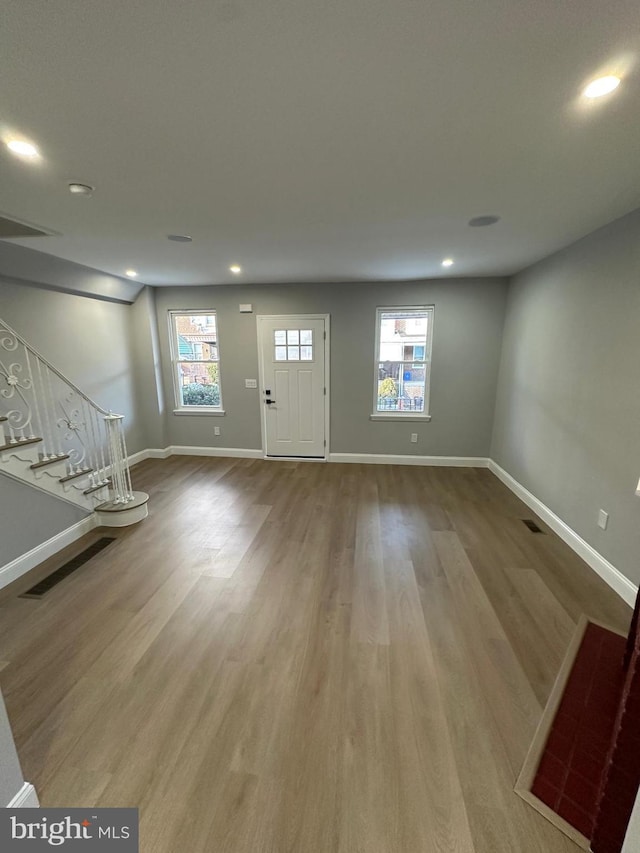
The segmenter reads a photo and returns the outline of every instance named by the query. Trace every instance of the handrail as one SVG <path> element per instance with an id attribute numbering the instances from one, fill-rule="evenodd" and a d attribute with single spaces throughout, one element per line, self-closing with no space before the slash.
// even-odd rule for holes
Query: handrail
<path id="1" fill-rule="evenodd" d="M 100 413 L 107 416 L 114 413 L 107 410 L 102 407 L 86 394 L 67 377 L 53 365 L 37 350 L 30 344 L 0 317 L 0 324 L 6 332 L 12 335 L 28 350 L 42 362 L 60 379 L 69 386 L 81 397 Z"/>
<path id="2" fill-rule="evenodd" d="M 8 404 L 8 410 L 4 412 L 0 432 L 0 445 L 6 451 L 25 443 L 42 442 L 38 467 L 67 459 L 68 473 L 64 482 L 75 481 L 68 488 L 77 489 L 102 501 L 105 495 L 100 491 L 108 488 L 115 504 L 126 504 L 134 499 L 128 462 L 124 430 L 122 426 L 123 416 L 109 412 L 85 393 L 2 319 L 0 319 L 0 378 L 6 382 L 6 387 L 0 388 L 0 401 Z M 8 363 L 2 356 L 2 350 L 12 355 Z"/>

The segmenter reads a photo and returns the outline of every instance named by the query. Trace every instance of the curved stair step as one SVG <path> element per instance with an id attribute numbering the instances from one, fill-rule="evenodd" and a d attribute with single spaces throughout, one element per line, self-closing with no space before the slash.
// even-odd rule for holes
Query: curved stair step
<path id="1" fill-rule="evenodd" d="M 93 468 L 89 468 L 82 471 L 67 475 L 63 477 L 59 478 L 59 482 L 64 483 L 89 474 L 95 470 Z"/>
<path id="2" fill-rule="evenodd" d="M 40 437 L 35 437 L 33 438 L 20 440 L 15 442 L 11 442 L 1 445 L 0 446 L 0 453 L 9 450 L 14 450 L 20 447 L 38 443 L 44 440 Z"/>
<path id="3" fill-rule="evenodd" d="M 92 486 L 84 490 L 83 493 L 84 495 L 88 495 L 101 489 L 107 487 L 111 485 L 111 479 L 107 479 L 107 481 L 99 485 Z"/>
<path id="4" fill-rule="evenodd" d="M 39 461 L 30 465 L 30 469 L 38 469 L 59 462 L 63 461 L 69 458 L 69 454 L 65 454 L 60 456 Z"/>
<path id="5" fill-rule="evenodd" d="M 149 494 L 138 491 L 133 491 L 133 500 L 126 503 L 117 503 L 114 501 L 108 501 L 99 505 L 94 508 L 98 516 L 99 522 L 102 526 L 113 527 L 127 526 L 139 522 L 148 516 L 148 509 L 147 505 L 149 498 Z"/>

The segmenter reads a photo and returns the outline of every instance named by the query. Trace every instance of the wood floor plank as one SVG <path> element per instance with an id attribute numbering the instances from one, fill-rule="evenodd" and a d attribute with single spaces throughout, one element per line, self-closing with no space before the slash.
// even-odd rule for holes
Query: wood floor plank
<path id="1" fill-rule="evenodd" d="M 395 759 L 392 766 L 398 780 L 397 841 L 390 849 L 474 852 L 475 848 L 469 826 L 467 812 L 450 738 L 447 717 L 438 682 L 433 649 L 427 632 L 412 562 L 391 559 L 385 563 L 390 627 L 390 663 L 389 682 L 395 726 Z M 416 810 L 416 802 L 421 804 L 420 810 Z"/>
<path id="2" fill-rule="evenodd" d="M 210 564 L 202 573 L 208 576 L 226 578 L 231 577 L 235 571 L 253 542 L 257 534 L 271 512 L 272 506 L 253 505 L 245 512 L 243 521 L 232 527 Z"/>
<path id="3" fill-rule="evenodd" d="M 511 645 L 539 701 L 545 703 L 552 687 L 557 673 L 574 630 L 575 624 L 561 606 L 557 604 L 535 571 L 504 566 L 482 552 L 466 549 L 467 555 Z"/>
<path id="4" fill-rule="evenodd" d="M 520 849 L 540 853 L 550 850 L 572 853 L 574 846 L 567 838 L 556 838 L 552 828 L 531 809 L 524 809 L 512 792 L 515 780 L 509 748 L 502 735 L 500 722 L 493 713 L 491 698 L 485 690 L 483 671 L 478 669 L 469 651 L 469 634 L 465 626 L 466 614 L 459 609 L 455 595 L 446 579 L 433 579 L 421 593 L 422 605 L 429 635 L 434 648 L 437 672 L 451 736 L 451 742 L 475 847 L 476 853 L 509 853 Z"/>
<path id="5" fill-rule="evenodd" d="M 108 532 L 117 540 L 37 602 L 17 597 L 31 579 L 24 577 L 0 596 L 0 679 L 27 778 L 35 784 L 43 805 L 139 807 L 142 853 L 422 853 L 570 853 L 573 844 L 512 791 L 574 623 L 581 611 L 623 630 L 631 612 L 552 532 L 532 536 L 520 520 L 531 512 L 487 470 L 353 465 L 178 456 L 146 461 L 133 469 L 134 485 L 151 493 L 149 518 L 136 527 Z M 68 557 L 104 531 L 95 531 L 58 558 Z M 54 557 L 33 574 L 39 578 L 57 566 Z"/>
<path id="6" fill-rule="evenodd" d="M 384 574 L 382 562 L 382 536 L 376 484 L 367 480 L 362 481 L 358 498 L 358 509 L 354 561 L 354 577 L 352 637 L 355 642 L 389 645 L 387 614 L 385 604 Z"/>
<path id="7" fill-rule="evenodd" d="M 468 640 L 468 651 L 482 677 L 483 686 L 509 754 L 515 778 L 523 760 L 541 714 L 542 708 L 516 656 L 455 532 L 441 531 L 433 534 L 437 549 L 444 566 L 448 584 L 464 618 L 464 627 Z M 509 704 L 504 703 L 505 695 L 509 696 Z"/>

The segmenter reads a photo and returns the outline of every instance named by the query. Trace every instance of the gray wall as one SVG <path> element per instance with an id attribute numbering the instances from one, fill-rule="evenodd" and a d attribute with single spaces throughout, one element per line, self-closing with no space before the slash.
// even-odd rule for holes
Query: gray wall
<path id="1" fill-rule="evenodd" d="M 510 284 L 491 454 L 494 460 L 549 507 L 635 584 L 640 580 L 640 500 L 634 494 L 640 471 L 640 211 L 634 212 L 516 276 Z M 602 531 L 595 525 L 599 507 L 610 513 L 608 530 Z"/>
<path id="2" fill-rule="evenodd" d="M 145 448 L 163 448 L 167 445 L 166 432 L 165 403 L 156 310 L 156 292 L 154 288 L 145 287 L 129 311 L 133 361 L 132 367 L 137 395 L 138 414 L 144 436 Z"/>
<path id="3" fill-rule="evenodd" d="M 142 335 L 138 347 L 148 343 L 142 334 L 144 323 L 135 323 L 132 306 L 34 287 L 0 278 L 0 317 L 11 326 L 86 393 L 105 408 L 125 415 L 127 448 L 130 454 L 148 446 L 147 432 L 148 428 L 139 405 L 135 372 L 131 367 L 136 361 L 133 343 L 139 331 Z M 85 512 L 29 486 L 1 475 L 0 480 L 0 566 L 25 553 L 84 517 Z"/>
<path id="4" fill-rule="evenodd" d="M 87 516 L 87 512 L 25 483 L 13 479 L 0 472 L 0 568 L 25 553 Z"/>
<path id="5" fill-rule="evenodd" d="M 137 399 L 131 367 L 133 361 L 130 306 L 71 294 L 42 289 L 16 282 L 0 279 L 0 316 L 55 366 L 104 408 L 125 415 L 128 451 L 132 453 L 147 446 L 144 427 L 138 414 Z"/>
<path id="6" fill-rule="evenodd" d="M 24 782 L 10 727 L 1 692 L 0 694 L 0 808 L 4 808 L 13 799 L 23 786 Z"/>
<path id="7" fill-rule="evenodd" d="M 489 451 L 506 291 L 505 279 L 454 279 L 392 284 L 321 284 L 158 288 L 156 297 L 167 415 L 167 440 L 174 445 L 261 448 L 260 391 L 244 388 L 244 378 L 258 378 L 256 314 L 330 313 L 331 317 L 331 452 L 472 456 L 487 456 Z M 435 304 L 430 423 L 371 422 L 376 306 Z M 167 311 L 172 308 L 217 310 L 218 314 L 224 418 L 175 415 L 170 366 Z M 238 303 L 253 303 L 253 314 L 239 314 Z M 410 432 L 418 432 L 418 444 L 410 444 Z M 222 436 L 214 437 L 213 428 L 220 425 Z"/>
<path id="8" fill-rule="evenodd" d="M 2 276 L 8 279 L 35 283 L 50 289 L 92 296 L 113 301 L 132 303 L 142 286 L 138 283 L 120 278 L 28 247 L 0 240 L 0 269 Z M 43 241 L 36 240 L 36 244 L 44 250 L 47 239 Z"/>

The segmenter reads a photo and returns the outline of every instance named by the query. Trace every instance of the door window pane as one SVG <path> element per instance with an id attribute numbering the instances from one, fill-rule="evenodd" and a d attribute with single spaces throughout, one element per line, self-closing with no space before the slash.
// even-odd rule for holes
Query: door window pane
<path id="1" fill-rule="evenodd" d="M 305 330 L 289 329 L 274 331 L 275 357 L 275 361 L 313 361 L 313 330 Z"/>

